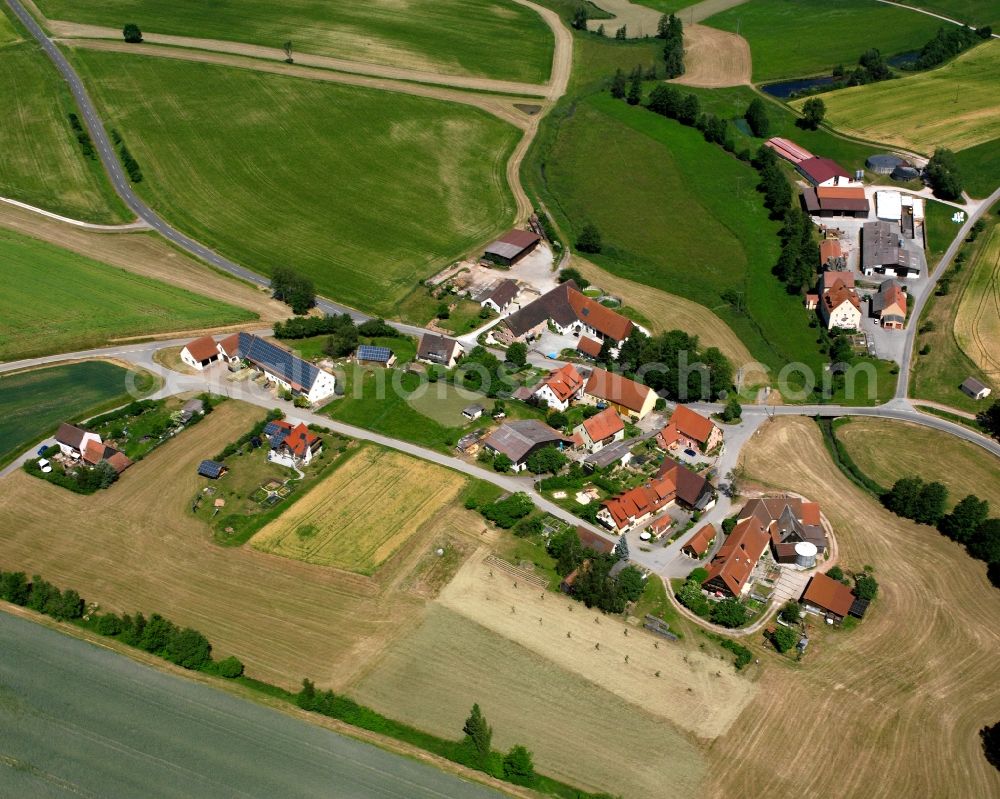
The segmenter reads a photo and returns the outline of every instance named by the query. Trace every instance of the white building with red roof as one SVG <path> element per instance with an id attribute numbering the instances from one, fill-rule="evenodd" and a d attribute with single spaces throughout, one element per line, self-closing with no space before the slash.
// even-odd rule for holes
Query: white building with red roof
<path id="1" fill-rule="evenodd" d="M 657 442 L 660 447 L 667 450 L 688 449 L 697 449 L 703 452 L 711 452 L 722 442 L 723 434 L 721 428 L 708 418 L 682 405 L 677 405 L 668 423 L 657 436 Z"/>
<path id="2" fill-rule="evenodd" d="M 534 396 L 552 410 L 561 411 L 567 410 L 570 405 L 581 396 L 584 385 L 583 378 L 572 364 L 567 364 L 562 367 L 551 372 L 534 391 Z"/>
<path id="3" fill-rule="evenodd" d="M 220 358 L 221 354 L 215 340 L 210 336 L 204 336 L 190 342 L 181 349 L 180 356 L 181 361 L 190 367 L 200 371 Z"/>
<path id="4" fill-rule="evenodd" d="M 283 420 L 270 421 L 265 427 L 263 433 L 270 445 L 268 460 L 290 468 L 307 464 L 322 451 L 322 440 L 303 423 L 295 425 Z"/>
<path id="5" fill-rule="evenodd" d="M 582 444 L 589 452 L 594 453 L 613 443 L 623 441 L 625 434 L 625 427 L 624 423 L 613 407 L 609 407 L 584 421 L 574 429 L 574 435 L 579 437 Z"/>

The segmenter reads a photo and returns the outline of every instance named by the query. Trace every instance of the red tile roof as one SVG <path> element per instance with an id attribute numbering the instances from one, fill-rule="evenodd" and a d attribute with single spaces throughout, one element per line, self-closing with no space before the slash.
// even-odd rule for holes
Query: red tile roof
<path id="1" fill-rule="evenodd" d="M 533 232 L 519 229 L 511 229 L 497 240 L 523 248 L 532 246 L 540 241 L 541 237 L 537 234 Z"/>
<path id="2" fill-rule="evenodd" d="M 610 554 L 614 549 L 615 544 L 603 536 L 599 534 L 581 526 L 577 526 L 576 531 L 578 538 L 583 546 L 602 554 Z"/>
<path id="3" fill-rule="evenodd" d="M 708 566 L 708 575 L 703 584 L 720 579 L 732 595 L 739 596 L 750 576 L 756 563 L 767 547 L 770 539 L 767 533 L 755 518 L 748 518 L 738 523 Z"/>
<path id="4" fill-rule="evenodd" d="M 572 364 L 567 364 L 562 367 L 549 373 L 548 377 L 541 384 L 547 386 L 561 402 L 565 402 L 576 394 L 583 384 L 583 378 Z"/>
<path id="5" fill-rule="evenodd" d="M 715 527 L 711 524 L 707 524 L 702 527 L 683 545 L 682 549 L 687 550 L 689 549 L 694 552 L 700 557 L 704 555 L 709 551 L 710 544 L 715 538 L 717 534 Z"/>
<path id="6" fill-rule="evenodd" d="M 677 498 L 688 505 L 694 507 L 698 502 L 711 488 L 710 484 L 705 478 L 673 460 L 666 458 L 659 468 L 658 475 L 669 477 L 675 482 Z"/>
<path id="7" fill-rule="evenodd" d="M 825 271 L 823 274 L 823 289 L 827 290 L 833 287 L 838 281 L 850 288 L 855 287 L 855 276 L 853 272 Z"/>
<path id="8" fill-rule="evenodd" d="M 822 183 L 834 177 L 841 177 L 849 180 L 852 176 L 838 164 L 829 158 L 815 156 L 798 162 L 796 166 L 806 177 L 816 184 Z"/>
<path id="9" fill-rule="evenodd" d="M 233 334 L 219 341 L 219 344 L 228 357 L 232 357 L 238 354 L 239 350 L 239 334 Z"/>
<path id="10" fill-rule="evenodd" d="M 624 423 L 613 408 L 609 407 L 583 422 L 583 426 L 592 441 L 600 441 L 615 435 L 624 429 Z"/>
<path id="11" fill-rule="evenodd" d="M 580 352 L 590 357 L 595 358 L 599 356 L 601 349 L 601 343 L 586 336 L 581 336 L 578 341 L 577 348 Z"/>
<path id="12" fill-rule="evenodd" d="M 88 463 L 95 465 L 101 461 L 104 457 L 105 449 L 105 445 L 98 440 L 89 439 L 81 455 L 83 460 Z"/>
<path id="13" fill-rule="evenodd" d="M 820 260 L 822 264 L 828 263 L 829 259 L 842 257 L 844 254 L 842 246 L 838 239 L 824 239 L 820 244 Z"/>
<path id="14" fill-rule="evenodd" d="M 218 350 L 215 340 L 210 336 L 205 336 L 187 343 L 186 348 L 193 358 L 197 361 L 203 361 L 218 356 Z"/>
<path id="15" fill-rule="evenodd" d="M 637 412 L 641 410 L 652 389 L 636 382 L 599 368 L 594 368 L 586 382 L 585 393 L 599 399 L 614 403 Z"/>
<path id="16" fill-rule="evenodd" d="M 282 420 L 277 420 L 275 425 L 289 431 L 287 435 L 282 441 L 282 445 L 287 446 L 290 451 L 298 457 L 303 457 L 307 450 L 311 449 L 315 444 L 319 442 L 319 436 L 309 431 L 308 427 L 303 423 L 293 426 L 289 422 Z"/>
<path id="17" fill-rule="evenodd" d="M 603 506 L 607 509 L 618 528 L 624 528 L 633 520 L 657 511 L 676 498 L 676 484 L 672 476 L 654 478 L 648 483 L 630 490 L 616 497 L 603 501 Z"/>
<path id="18" fill-rule="evenodd" d="M 846 617 L 854 601 L 854 595 L 850 588 L 824 574 L 818 573 L 813 576 L 801 598 L 803 602 L 830 611 L 839 616 Z"/>
<path id="19" fill-rule="evenodd" d="M 617 342 L 623 341 L 629 336 L 633 327 L 632 321 L 626 317 L 602 305 L 595 300 L 574 289 L 570 289 L 568 293 L 569 302 L 578 319 L 585 324 Z"/>
<path id="20" fill-rule="evenodd" d="M 860 300 L 855 290 L 847 286 L 842 281 L 836 281 L 832 287 L 824 293 L 824 302 L 829 310 L 833 311 L 845 302 L 848 302 L 860 311 Z"/>
<path id="21" fill-rule="evenodd" d="M 672 426 L 683 435 L 704 445 L 709 439 L 715 427 L 714 423 L 709 419 L 683 405 L 677 405 L 668 423 L 668 427 Z M 669 440 L 670 436 L 665 434 L 664 439 Z"/>

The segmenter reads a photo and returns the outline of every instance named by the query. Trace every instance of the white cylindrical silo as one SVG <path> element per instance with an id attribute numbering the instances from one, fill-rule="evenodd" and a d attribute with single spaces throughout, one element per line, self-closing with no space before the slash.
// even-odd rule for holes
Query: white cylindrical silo
<path id="1" fill-rule="evenodd" d="M 817 547 L 813 544 L 809 542 L 800 542 L 795 545 L 795 559 L 796 565 L 805 568 L 811 568 L 816 565 Z"/>

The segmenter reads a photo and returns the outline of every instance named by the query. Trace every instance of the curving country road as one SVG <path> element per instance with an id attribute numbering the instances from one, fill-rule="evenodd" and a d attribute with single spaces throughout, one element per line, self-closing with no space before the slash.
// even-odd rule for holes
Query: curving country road
<path id="1" fill-rule="evenodd" d="M 322 796 L 343 799 L 501 799 L 502 793 L 417 761 L 187 679 L 147 667 L 102 647 L 24 619 L 0 612 L 0 797 L 98 797 L 123 796 L 170 798 L 211 797 L 218 799 L 315 799 Z"/>

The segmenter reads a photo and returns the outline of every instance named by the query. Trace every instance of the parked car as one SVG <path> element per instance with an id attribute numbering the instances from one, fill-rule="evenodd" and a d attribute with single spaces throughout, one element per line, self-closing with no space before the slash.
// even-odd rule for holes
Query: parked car
<path id="1" fill-rule="evenodd" d="M 684 450 L 684 454 L 692 458 L 697 457 L 697 453 L 692 449 L 689 448 Z"/>
<path id="2" fill-rule="evenodd" d="M 52 472 L 52 467 L 50 461 L 44 458 L 40 458 L 38 461 L 38 465 L 43 473 L 48 473 Z"/>
<path id="3" fill-rule="evenodd" d="M 39 447 L 36 454 L 40 456 L 44 455 L 45 451 L 49 448 L 49 444 L 43 444 L 43 445 Z"/>

